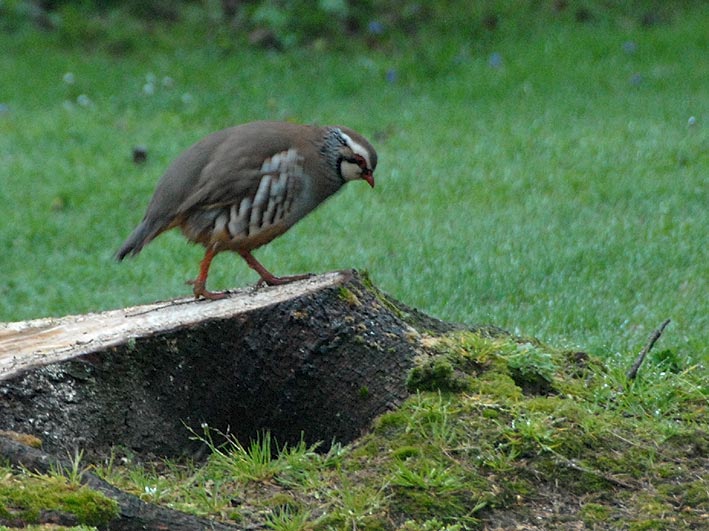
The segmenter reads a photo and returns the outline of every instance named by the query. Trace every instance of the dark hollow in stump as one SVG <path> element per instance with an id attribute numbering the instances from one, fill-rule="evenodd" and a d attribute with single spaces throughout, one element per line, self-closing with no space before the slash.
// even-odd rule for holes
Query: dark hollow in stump
<path id="1" fill-rule="evenodd" d="M 268 429 L 280 444 L 298 442 L 303 435 L 307 443 L 340 441 L 346 443 L 359 436 L 375 416 L 399 404 L 407 395 L 405 380 L 419 346 L 418 332 L 402 318 L 426 319 L 419 314 L 397 305 L 360 278 L 354 271 L 327 274 L 285 286 L 239 290 L 223 301 L 178 300 L 94 314 L 0 325 L 0 429 L 32 434 L 42 439 L 44 451 L 60 454 L 77 447 L 101 455 L 116 445 L 142 454 L 175 457 L 192 453 L 201 446 L 192 437 L 187 427 L 201 434 L 203 424 L 247 440 Z"/>

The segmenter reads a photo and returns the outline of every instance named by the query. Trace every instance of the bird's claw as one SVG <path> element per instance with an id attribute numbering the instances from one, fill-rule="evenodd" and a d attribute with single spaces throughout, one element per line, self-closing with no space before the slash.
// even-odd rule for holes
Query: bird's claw
<path id="1" fill-rule="evenodd" d="M 187 284 L 193 286 L 193 293 L 196 299 L 202 297 L 209 300 L 220 300 L 228 297 L 228 294 L 225 292 L 213 292 L 206 289 L 205 282 L 198 279 L 194 280 L 190 280 L 186 281 Z"/>
<path id="2" fill-rule="evenodd" d="M 272 286 L 282 285 L 310 278 L 316 275 L 309 273 L 306 274 L 297 275 L 278 277 L 274 276 L 266 277 L 261 277 L 256 285 L 257 290 L 265 285 Z"/>

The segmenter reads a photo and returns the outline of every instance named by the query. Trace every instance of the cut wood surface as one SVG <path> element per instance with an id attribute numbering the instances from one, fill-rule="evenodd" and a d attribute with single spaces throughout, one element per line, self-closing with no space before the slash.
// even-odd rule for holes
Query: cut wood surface
<path id="1" fill-rule="evenodd" d="M 43 450 L 60 454 L 77 448 L 101 454 L 116 446 L 151 455 L 173 456 L 191 453 L 201 446 L 192 439 L 189 428 L 200 433 L 204 425 L 248 439 L 267 429 L 281 443 L 331 441 L 349 442 L 367 429 L 373 417 L 399 404 L 407 395 L 405 380 L 419 347 L 419 332 L 406 321 L 406 315 L 435 326 L 434 321 L 391 300 L 351 270 L 326 274 L 285 286 L 239 289 L 222 301 L 181 299 L 92 314 L 0 324 L 0 429 L 35 435 L 43 441 Z"/>
<path id="2" fill-rule="evenodd" d="M 224 318 L 278 303 L 291 298 L 302 296 L 343 281 L 343 273 L 333 272 L 299 282 L 271 288 L 248 288 L 236 291 L 229 298 L 215 301 L 205 300 L 196 300 L 192 297 L 96 313 L 7 323 L 0 323 L 0 380 L 9 378 L 34 366 L 50 364 L 124 343 L 129 339 L 167 332 L 207 320 Z"/>

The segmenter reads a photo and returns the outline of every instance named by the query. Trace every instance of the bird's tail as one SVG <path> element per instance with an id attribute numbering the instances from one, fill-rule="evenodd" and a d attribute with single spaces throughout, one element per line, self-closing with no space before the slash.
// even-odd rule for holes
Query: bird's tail
<path id="1" fill-rule="evenodd" d="M 138 225 L 116 253 L 116 260 L 121 261 L 128 255 L 137 255 L 147 243 L 153 239 L 156 235 L 154 231 L 145 220 Z"/>

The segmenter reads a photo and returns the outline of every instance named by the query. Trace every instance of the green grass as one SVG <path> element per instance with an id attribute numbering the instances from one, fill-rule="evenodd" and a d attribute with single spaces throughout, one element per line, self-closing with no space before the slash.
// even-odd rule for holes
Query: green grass
<path id="1" fill-rule="evenodd" d="M 184 281 L 195 276 L 201 252 L 175 233 L 159 238 L 136 260 L 115 264 L 111 256 L 141 217 L 155 183 L 172 158 L 198 138 L 214 130 L 256 118 L 347 124 L 371 137 L 380 154 L 376 189 L 352 185 L 257 256 L 277 274 L 353 267 L 368 270 L 380 287 L 407 303 L 446 320 L 492 324 L 609 357 L 638 350 L 651 330 L 667 317 L 673 318 L 661 345 L 694 362 L 706 361 L 709 323 L 709 208 L 709 121 L 707 7 L 699 5 L 686 14 L 678 13 L 670 23 L 647 28 L 635 23 L 574 24 L 541 15 L 537 25 L 521 32 L 525 15 L 504 14 L 498 31 L 474 41 L 453 31 L 450 39 L 398 41 L 399 45 L 370 50 L 355 42 L 349 50 L 308 47 L 282 54 L 239 47 L 225 49 L 221 37 L 190 33 L 190 25 L 154 28 L 144 43 L 135 38 L 127 54 L 68 45 L 53 34 L 23 31 L 0 34 L 0 98 L 8 109 L 0 115 L 1 248 L 0 321 L 100 310 L 190 294 Z M 237 257 L 224 254 L 216 259 L 209 282 L 214 289 L 253 284 L 255 276 Z M 138 167 L 131 162 L 131 148 L 140 144 L 148 147 L 148 163 Z M 502 67 L 489 66 L 491 53 L 501 54 Z M 154 79 L 154 94 L 144 94 L 142 86 Z M 76 103 L 81 93 L 91 99 L 88 108 Z M 66 72 L 74 73 L 74 85 L 61 81 Z M 634 53 L 623 50 L 626 42 L 635 43 Z M 396 82 L 386 81 L 389 70 L 396 72 Z"/>

